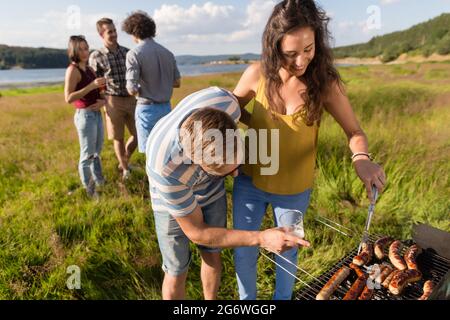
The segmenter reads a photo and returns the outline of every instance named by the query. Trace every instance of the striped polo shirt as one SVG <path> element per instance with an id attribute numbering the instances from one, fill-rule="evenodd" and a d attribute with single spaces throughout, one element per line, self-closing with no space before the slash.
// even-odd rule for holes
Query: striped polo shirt
<path id="1" fill-rule="evenodd" d="M 192 94 L 188 96 L 177 105 L 172 112 L 160 120 L 155 126 L 149 136 L 146 147 L 146 170 L 149 180 L 153 211 L 166 212 L 175 217 L 181 217 L 191 214 L 197 206 L 203 207 L 212 203 L 217 200 L 225 194 L 224 179 L 211 179 L 199 165 L 185 163 L 188 159 L 184 158 L 179 138 L 179 130 L 184 120 L 195 111 L 207 107 L 227 112 L 237 124 L 241 114 L 238 101 L 230 91 L 216 87 L 211 87 Z"/>

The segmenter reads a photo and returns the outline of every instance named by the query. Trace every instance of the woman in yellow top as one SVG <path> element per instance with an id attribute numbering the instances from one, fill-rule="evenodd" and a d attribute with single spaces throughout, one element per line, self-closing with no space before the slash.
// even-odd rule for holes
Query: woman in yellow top
<path id="1" fill-rule="evenodd" d="M 241 121 L 257 132 L 262 129 L 279 129 L 279 141 L 268 139 L 267 150 L 271 150 L 271 143 L 279 143 L 279 162 L 278 171 L 270 174 L 261 169 L 267 168 L 266 163 L 245 164 L 242 174 L 235 179 L 233 195 L 233 208 L 234 228 L 244 230 L 259 230 L 264 215 L 269 204 L 273 206 L 275 223 L 280 226 L 280 217 L 285 211 L 298 210 L 305 212 L 308 206 L 313 182 L 319 124 L 323 110 L 329 112 L 344 130 L 348 138 L 355 170 L 367 188 L 368 196 L 372 201 L 371 185 L 375 185 L 381 193 L 385 182 L 385 174 L 380 166 L 372 162 L 369 155 L 367 138 L 360 126 L 345 94 L 340 76 L 333 64 L 332 53 L 329 44 L 328 18 L 323 10 L 317 6 L 313 0 L 288 0 L 276 5 L 263 33 L 263 51 L 261 61 L 248 67 L 242 76 L 234 92 L 239 100 L 241 107 L 253 102 L 253 111 L 251 115 L 247 112 L 242 114 Z M 256 299 L 256 267 L 258 248 L 242 247 L 235 249 L 234 255 L 240 298 L 252 300 Z M 276 273 L 276 288 L 273 298 L 282 300 L 291 299 L 295 278 L 277 266 Z M 297 248 L 284 253 L 283 256 L 296 265 L 297 261 Z M 292 273 L 296 271 L 294 266 L 277 257 L 277 263 Z"/>

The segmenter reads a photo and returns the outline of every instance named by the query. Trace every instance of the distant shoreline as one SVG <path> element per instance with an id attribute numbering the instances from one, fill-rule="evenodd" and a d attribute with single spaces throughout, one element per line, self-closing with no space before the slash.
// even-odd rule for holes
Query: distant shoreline
<path id="1" fill-rule="evenodd" d="M 17 83 L 1 84 L 0 82 L 0 91 L 22 89 L 27 89 L 43 87 L 64 86 L 64 81 L 52 81 L 44 82 L 40 81 L 42 82 L 25 82 Z M 191 75 L 183 76 L 183 78 L 193 78 L 205 76 L 218 75 L 232 73 L 237 72 L 235 71 L 230 71 L 228 72 L 208 73 L 204 73 L 196 75 Z"/>
<path id="2" fill-rule="evenodd" d="M 450 55 L 443 55 L 433 54 L 428 57 L 420 56 L 409 56 L 406 54 L 402 54 L 399 58 L 394 61 L 387 63 L 386 65 L 410 63 L 444 62 L 446 61 L 450 61 Z M 24 89 L 53 86 L 64 86 L 64 81 L 40 81 L 38 82 L 30 82 L 10 83 L 0 84 L 0 91 L 19 89 Z M 360 58 L 348 57 L 341 59 L 335 59 L 335 64 L 343 67 L 363 65 L 384 65 L 379 57 L 375 58 Z M 226 65 L 239 64 L 233 61 L 215 61 L 204 65 L 218 65 L 222 64 Z M 185 78 L 194 77 L 205 75 L 229 73 L 234 71 L 224 72 L 217 72 L 205 73 L 197 75 L 182 76 Z M 247 63 L 253 63 L 257 60 L 251 60 Z"/>
<path id="3" fill-rule="evenodd" d="M 64 85 L 64 82 L 58 81 L 56 82 L 28 82 L 18 83 L 4 84 L 0 84 L 0 91 L 3 90 L 24 89 L 34 88 L 39 87 L 44 87 L 53 86 Z"/>
<path id="4" fill-rule="evenodd" d="M 6 70 L 0 71 L 0 90 L 6 90 L 23 89 L 41 87 L 60 85 L 64 85 L 64 77 L 65 69 L 58 68 L 56 69 L 38 69 Z M 207 65 L 202 65 L 179 65 L 179 69 L 183 78 L 227 73 L 234 72 L 241 72 L 247 68 L 248 64 L 227 64 L 221 65 L 217 64 Z"/>
<path id="5" fill-rule="evenodd" d="M 217 60 L 219 61 L 214 61 L 203 63 L 202 65 L 210 66 L 211 65 L 237 65 L 248 64 L 252 64 L 257 62 L 260 60 Z"/>

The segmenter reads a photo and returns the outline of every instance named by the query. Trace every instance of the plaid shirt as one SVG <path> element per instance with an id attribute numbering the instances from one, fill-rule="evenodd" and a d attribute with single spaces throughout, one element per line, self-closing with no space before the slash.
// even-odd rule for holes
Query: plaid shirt
<path id="1" fill-rule="evenodd" d="M 119 45 L 115 52 L 111 51 L 105 47 L 95 51 L 90 55 L 89 64 L 94 70 L 98 77 L 105 77 L 107 81 L 107 88 L 105 94 L 113 96 L 130 96 L 126 88 L 126 54 L 130 50 Z"/>

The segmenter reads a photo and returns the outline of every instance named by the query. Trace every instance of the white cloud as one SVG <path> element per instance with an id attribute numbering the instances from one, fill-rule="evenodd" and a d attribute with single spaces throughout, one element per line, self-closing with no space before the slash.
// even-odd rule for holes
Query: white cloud
<path id="1" fill-rule="evenodd" d="M 103 17 L 108 17 L 114 20 L 118 29 L 120 28 L 120 17 L 116 14 L 109 12 L 105 12 L 92 14 L 88 14 L 81 12 L 79 16 L 79 23 L 73 24 L 69 12 L 53 10 L 45 13 L 41 16 L 33 20 L 27 21 L 27 27 L 23 29 L 18 29 L 12 30 L 7 33 L 8 38 L 1 41 L 6 43 L 17 44 L 24 46 L 33 46 L 37 47 L 42 46 L 56 48 L 66 48 L 70 35 L 84 35 L 87 39 L 91 47 L 98 47 L 102 45 L 101 40 L 96 30 L 96 21 Z"/>
<path id="2" fill-rule="evenodd" d="M 231 5 L 219 5 L 208 2 L 201 6 L 195 5 L 185 8 L 178 5 L 164 5 L 155 11 L 153 16 L 157 25 L 158 40 L 168 44 L 174 45 L 181 51 L 185 51 L 182 47 L 189 47 L 195 44 L 207 44 L 212 48 L 215 46 L 224 50 L 223 44 L 234 44 L 247 42 L 249 46 L 253 46 L 253 51 L 259 51 L 262 33 L 267 20 L 271 13 L 276 2 L 273 0 L 252 0 L 247 6 L 245 12 L 241 12 Z"/>
<path id="3" fill-rule="evenodd" d="M 233 5 L 218 4 L 211 1 L 203 4 L 195 4 L 188 6 L 163 4 L 152 12 L 148 12 L 155 20 L 157 27 L 157 41 L 167 47 L 176 54 L 218 54 L 222 53 L 261 52 L 261 37 L 267 20 L 278 0 L 249 0 L 243 8 Z M 130 47 L 134 46 L 130 36 L 120 31 L 122 21 L 126 18 L 126 14 L 120 15 L 110 12 L 90 13 L 80 8 L 80 19 L 79 28 L 74 28 L 69 21 L 73 16 L 69 6 L 62 9 L 49 11 L 32 20 L 28 20 L 25 27 L 10 29 L 0 21 L 0 34 L 1 42 L 12 45 L 31 46 L 36 47 L 41 46 L 59 48 L 66 48 L 68 40 L 70 35 L 79 34 L 85 35 L 92 49 L 102 46 L 101 38 L 97 34 L 95 23 L 98 19 L 105 16 L 113 19 L 119 32 L 119 42 L 123 45 Z"/>
<path id="4" fill-rule="evenodd" d="M 188 8 L 184 8 L 178 5 L 163 5 L 154 11 L 153 17 L 157 26 L 158 34 L 163 36 L 197 34 L 204 34 L 229 31 L 233 27 L 232 20 L 240 14 L 236 11 L 234 7 L 229 5 L 225 6 L 217 5 L 207 1 L 202 7 L 195 4 Z"/>
<path id="5" fill-rule="evenodd" d="M 253 0 L 247 7 L 247 18 L 244 24 L 245 28 L 252 29 L 264 27 L 276 3 L 276 2 L 271 0 L 267 1 L 261 0 Z"/>
<path id="6" fill-rule="evenodd" d="M 381 4 L 383 5 L 387 5 L 400 2 L 402 0 L 381 0 Z"/>
<path id="7" fill-rule="evenodd" d="M 337 45 L 335 41 L 332 42 L 332 46 L 339 46 L 360 43 L 368 41 L 372 37 L 380 34 L 380 30 L 371 28 L 369 28 L 367 21 L 361 20 L 362 21 L 345 20 L 340 21 L 333 21 L 331 26 L 331 30 L 333 35 L 334 40 L 338 40 L 340 41 Z"/>

